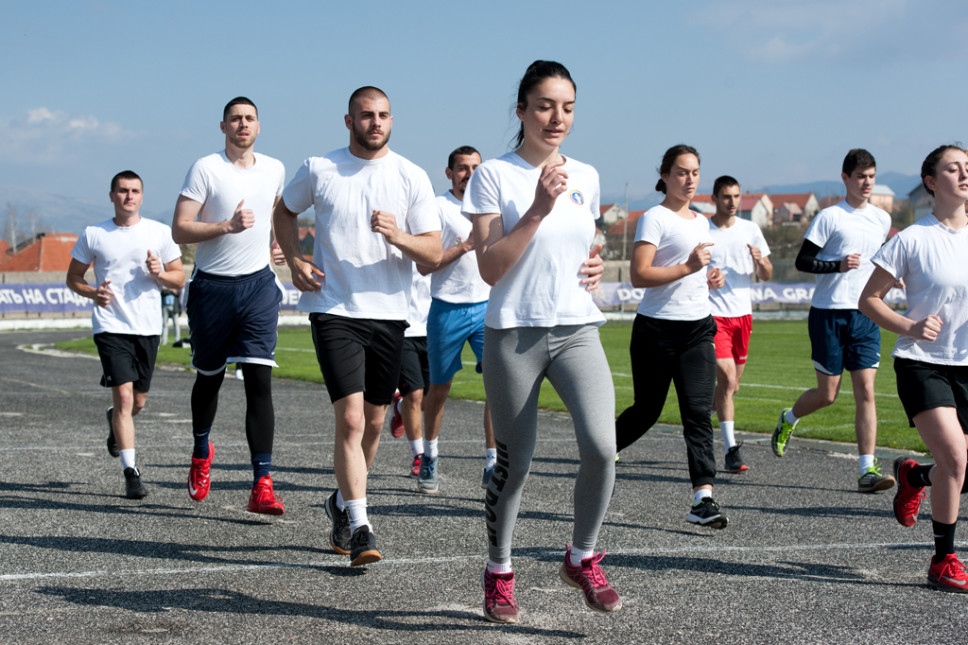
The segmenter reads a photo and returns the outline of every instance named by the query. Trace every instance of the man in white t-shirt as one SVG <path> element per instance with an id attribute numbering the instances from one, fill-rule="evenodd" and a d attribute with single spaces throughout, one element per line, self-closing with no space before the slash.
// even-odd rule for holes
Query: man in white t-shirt
<path id="1" fill-rule="evenodd" d="M 143 182 L 135 172 L 128 170 L 118 173 L 112 180 L 109 195 L 114 207 L 114 218 L 87 228 L 72 249 L 66 283 L 71 290 L 95 302 L 92 320 L 94 338 L 102 366 L 102 385 L 111 388 L 113 405 L 106 413 L 109 430 L 107 448 L 112 457 L 121 457 L 127 498 L 140 499 L 148 495 L 135 460 L 135 431 L 133 419 L 144 407 L 150 386 L 161 333 L 161 288 L 177 290 L 185 281 L 180 252 L 167 225 L 142 218 L 139 213 L 143 198 Z M 84 276 L 93 263 L 96 286 L 88 283 Z"/>
<path id="2" fill-rule="evenodd" d="M 364 565 L 381 559 L 366 511 L 367 473 L 375 458 L 387 408 L 397 386 L 414 262 L 434 266 L 441 258 L 440 224 L 434 206 L 432 186 L 426 172 L 388 148 L 392 125 L 389 100 L 382 90 L 367 85 L 352 93 L 344 122 L 350 134 L 349 147 L 307 159 L 286 187 L 273 215 L 279 243 L 291 270 L 293 285 L 302 292 L 298 308 L 309 313 L 316 354 L 335 413 L 334 469 L 339 489 L 326 501 L 325 511 L 333 522 L 330 539 L 335 551 L 350 555 L 352 566 Z M 299 250 L 297 215 L 314 206 L 316 238 L 312 262 L 303 258 Z"/>
<path id="3" fill-rule="evenodd" d="M 717 366 L 714 405 L 725 447 L 725 470 L 731 473 L 740 473 L 749 469 L 742 458 L 734 433 L 735 411 L 733 397 L 738 390 L 747 359 L 752 325 L 751 280 L 754 273 L 760 281 L 771 279 L 773 268 L 769 258 L 770 251 L 760 229 L 754 222 L 736 217 L 742 198 L 740 186 L 737 180 L 729 175 L 715 179 L 712 198 L 717 210 L 710 220 L 710 234 L 713 244 L 710 248 L 711 258 L 709 267 L 721 269 L 724 279 L 724 286 L 709 291 L 712 314 L 717 324 L 717 332 L 714 340 Z"/>
<path id="4" fill-rule="evenodd" d="M 285 511 L 282 501 L 275 495 L 270 473 L 275 422 L 271 391 L 271 368 L 276 366 L 274 359 L 281 288 L 271 268 L 272 209 L 282 191 L 286 175 L 282 162 L 253 151 L 260 127 L 256 105 L 246 97 L 236 97 L 225 106 L 220 127 L 225 136 L 225 149 L 197 160 L 189 170 L 175 208 L 172 228 L 177 243 L 196 244 L 195 267 L 186 304 L 196 379 L 191 398 L 194 443 L 187 485 L 190 497 L 197 502 L 208 496 L 214 447 L 209 440 L 217 409 L 219 392 L 228 363 L 240 364 L 245 383 L 246 406 L 245 427 L 253 471 L 253 485 L 246 511 L 280 516 Z M 281 252 L 275 259 L 282 264 Z"/>
<path id="5" fill-rule="evenodd" d="M 440 220 L 443 251 L 440 262 L 435 266 L 418 266 L 419 272 L 431 275 L 431 303 L 428 318 L 428 355 L 430 384 L 424 405 L 424 439 L 417 484 L 419 492 L 434 493 L 438 491 L 438 440 L 446 401 L 454 376 L 462 367 L 461 356 L 464 344 L 469 343 L 477 359 L 477 372 L 482 372 L 484 323 L 490 289 L 480 276 L 474 246 L 471 221 L 461 213 L 461 206 L 468 180 L 482 161 L 479 152 L 471 146 L 461 146 L 449 155 L 446 174 L 452 185 L 451 189 L 435 199 Z M 482 488 L 486 489 L 496 462 L 497 454 L 489 410 L 485 402 L 484 417 L 485 441 L 485 465 L 482 478 Z"/>
<path id="6" fill-rule="evenodd" d="M 880 332 L 878 327 L 858 309 L 859 296 L 873 270 L 871 258 L 885 241 L 891 225 L 890 215 L 868 202 L 877 176 L 874 156 L 864 149 L 853 149 L 845 156 L 841 175 L 847 194 L 845 200 L 818 213 L 810 224 L 796 261 L 796 268 L 818 275 L 808 320 L 808 326 L 818 386 L 803 392 L 794 405 L 781 413 L 772 440 L 773 451 L 779 457 L 784 456 L 788 440 L 799 419 L 834 403 L 839 392 L 843 369 L 850 371 L 855 403 L 855 430 L 860 460 L 859 492 L 870 493 L 891 488 L 896 481 L 889 475 L 882 475 L 874 455 L 877 427 L 874 384 L 880 357 Z"/>

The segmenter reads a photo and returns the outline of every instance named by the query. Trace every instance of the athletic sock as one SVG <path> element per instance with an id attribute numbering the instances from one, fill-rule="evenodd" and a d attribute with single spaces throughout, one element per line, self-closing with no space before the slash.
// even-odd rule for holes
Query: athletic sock
<path id="1" fill-rule="evenodd" d="M 504 563 L 495 562 L 489 559 L 487 565 L 487 571 L 493 574 L 498 574 L 511 573 L 512 571 L 510 559 Z"/>
<path id="2" fill-rule="evenodd" d="M 423 448 L 423 439 L 408 440 L 413 458 L 416 458 L 422 452 Z"/>
<path id="3" fill-rule="evenodd" d="M 251 462 L 253 467 L 254 485 L 263 477 L 269 475 L 272 457 L 271 453 L 257 453 L 252 455 Z"/>
<path id="4" fill-rule="evenodd" d="M 579 567 L 582 560 L 593 556 L 595 551 L 587 551 L 576 549 L 573 545 L 569 557 L 569 564 L 574 567 Z"/>
<path id="5" fill-rule="evenodd" d="M 875 458 L 873 454 L 866 455 L 859 455 L 859 461 L 860 475 L 863 476 L 868 470 L 874 466 L 875 462 Z"/>
<path id="6" fill-rule="evenodd" d="M 212 428 L 210 427 L 202 430 L 193 430 L 194 443 L 193 456 L 198 459 L 208 459 L 209 455 L 209 438 Z"/>
<path id="7" fill-rule="evenodd" d="M 791 408 L 786 411 L 784 415 L 784 419 L 791 425 L 795 426 L 799 419 L 799 418 L 794 415 Z"/>
<path id="8" fill-rule="evenodd" d="M 736 441 L 734 435 L 734 420 L 725 421 L 721 420 L 719 422 L 719 426 L 725 446 L 726 451 L 736 445 Z"/>
<path id="9" fill-rule="evenodd" d="M 490 469 L 496 465 L 497 453 L 496 447 L 495 449 L 485 449 L 485 469 Z"/>
<path id="10" fill-rule="evenodd" d="M 956 526 L 956 522 L 951 524 L 947 524 L 932 520 L 936 551 L 934 562 L 936 563 L 942 559 L 946 555 L 955 553 L 954 546 L 954 539 Z"/>
<path id="11" fill-rule="evenodd" d="M 438 439 L 430 440 L 423 438 L 423 452 L 425 457 L 429 459 L 434 459 L 438 457 Z"/>
<path id="12" fill-rule="evenodd" d="M 136 468 L 135 449 L 123 449 L 119 451 L 120 455 L 121 463 L 123 469 L 130 468 Z"/>
<path id="13" fill-rule="evenodd" d="M 342 495 L 341 490 L 337 489 L 336 499 L 335 502 L 338 509 L 342 511 L 346 511 L 346 503 Z"/>
<path id="14" fill-rule="evenodd" d="M 345 503 L 346 510 L 349 520 L 351 534 L 358 528 L 365 525 L 372 531 L 372 525 L 368 522 L 366 502 L 366 498 L 352 500 L 346 500 Z"/>
<path id="15" fill-rule="evenodd" d="M 908 483 L 916 488 L 932 485 L 929 474 L 934 464 L 924 464 L 913 467 L 909 470 L 907 476 Z"/>
<path id="16" fill-rule="evenodd" d="M 711 491 L 707 489 L 701 489 L 694 492 L 693 505 L 699 504 L 704 498 L 708 497 L 712 497 Z"/>

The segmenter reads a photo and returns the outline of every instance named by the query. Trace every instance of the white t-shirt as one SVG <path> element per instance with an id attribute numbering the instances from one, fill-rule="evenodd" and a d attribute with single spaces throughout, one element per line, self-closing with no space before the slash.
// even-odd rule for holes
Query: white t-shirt
<path id="1" fill-rule="evenodd" d="M 719 268 L 723 273 L 725 283 L 721 288 L 709 290 L 709 296 L 712 315 L 718 317 L 740 317 L 752 314 L 752 307 L 750 287 L 755 268 L 748 244 L 758 248 L 764 258 L 770 255 L 770 250 L 758 225 L 751 221 L 735 217 L 733 225 L 727 228 L 719 228 L 711 218 L 709 222 L 709 233 L 715 246 L 710 247 L 711 261 L 706 269 Z"/>
<path id="2" fill-rule="evenodd" d="M 917 322 L 928 315 L 937 315 L 942 321 L 941 330 L 934 341 L 917 340 L 912 337 L 899 335 L 892 356 L 936 364 L 968 366 L 968 274 L 965 270 L 965 260 L 968 256 L 968 227 L 956 231 L 939 222 L 933 214 L 929 214 L 894 236 L 874 255 L 872 262 L 896 278 L 904 278 L 908 309 L 904 316 Z"/>
<path id="3" fill-rule="evenodd" d="M 431 275 L 424 276 L 419 273 L 414 264 L 410 303 L 407 319 L 409 326 L 405 331 L 405 337 L 427 337 L 427 323 L 431 299 Z"/>
<path id="4" fill-rule="evenodd" d="M 694 212 L 691 219 L 683 218 L 664 206 L 656 205 L 641 216 L 636 229 L 635 242 L 648 242 L 657 247 L 652 265 L 656 267 L 668 267 L 686 263 L 694 248 L 699 244 L 712 241 L 709 222 L 705 216 Z M 637 311 L 641 315 L 664 320 L 692 321 L 707 318 L 710 314 L 709 292 L 706 275 L 709 267 L 705 267 L 700 270 L 661 286 L 647 288 Z"/>
<path id="5" fill-rule="evenodd" d="M 224 276 L 236 276 L 254 273 L 269 265 L 270 261 L 271 222 L 274 200 L 281 193 L 285 180 L 285 169 L 280 161 L 255 152 L 255 162 L 249 169 L 236 166 L 228 159 L 224 151 L 198 159 L 189 170 L 180 194 L 203 205 L 196 219 L 200 222 L 223 222 L 231 219 L 240 202 L 244 200 L 243 209 L 252 209 L 255 220 L 253 227 L 238 233 L 224 235 L 196 244 L 195 267 L 208 273 Z"/>
<path id="6" fill-rule="evenodd" d="M 424 171 L 403 157 L 391 151 L 381 158 L 371 160 L 359 159 L 343 148 L 323 156 L 308 158 L 282 192 L 286 209 L 298 214 L 315 205 L 315 239 L 313 261 L 325 274 L 320 292 L 302 292 L 299 302 L 300 311 L 326 313 L 353 318 L 389 320 L 407 320 L 413 269 L 413 262 L 381 234 L 370 229 L 372 211 L 381 210 L 395 215 L 398 228 L 416 236 L 440 229 L 431 182 Z"/>
<path id="7" fill-rule="evenodd" d="M 860 267 L 844 272 L 817 274 L 815 291 L 812 300 L 812 307 L 828 309 L 857 309 L 860 295 L 874 269 L 870 260 L 885 241 L 891 225 L 890 216 L 883 210 L 870 204 L 861 209 L 852 208 L 846 201 L 821 210 L 812 221 L 804 238 L 822 248 L 817 256 L 818 260 L 839 262 L 849 254 L 860 253 Z"/>
<path id="8" fill-rule="evenodd" d="M 181 251 L 172 239 L 170 226 L 142 217 L 136 224 L 125 227 L 117 226 L 112 219 L 86 228 L 71 251 L 71 257 L 86 265 L 93 264 L 96 286 L 108 280 L 113 296 L 109 305 L 104 308 L 95 304 L 92 316 L 93 334 L 105 332 L 146 336 L 161 335 L 162 321 L 160 288 L 148 271 L 146 263 L 148 250 L 164 264 L 180 259 Z"/>
<path id="9" fill-rule="evenodd" d="M 431 273 L 431 297 L 450 303 L 461 304 L 471 304 L 483 302 L 489 299 L 490 286 L 481 278 L 477 262 L 476 252 L 472 249 L 450 264 Z M 472 222 L 461 213 L 461 203 L 449 190 L 446 193 L 436 198 L 437 209 L 441 222 L 442 247 L 445 251 L 464 242 L 472 233 Z"/>
<path id="10" fill-rule="evenodd" d="M 568 173 L 567 191 L 559 195 L 552 210 L 541 223 L 519 259 L 491 289 L 484 324 L 494 329 L 604 323 L 604 317 L 595 304 L 591 295 L 579 281 L 584 277 L 579 272 L 591 249 L 595 232 L 595 221 L 599 215 L 600 190 L 598 172 L 589 165 L 567 158 L 562 169 Z M 462 212 L 468 215 L 500 213 L 505 235 L 507 235 L 533 203 L 541 168 L 530 165 L 516 153 L 510 152 L 499 158 L 486 161 L 475 170 L 465 190 Z"/>

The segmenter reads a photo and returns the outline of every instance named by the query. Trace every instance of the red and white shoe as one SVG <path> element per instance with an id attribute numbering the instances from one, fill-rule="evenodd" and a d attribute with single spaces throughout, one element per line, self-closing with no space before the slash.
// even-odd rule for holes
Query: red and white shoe
<path id="1" fill-rule="evenodd" d="M 253 488 L 249 500 L 247 508 L 247 512 L 275 515 L 282 515 L 284 512 L 284 507 L 282 501 L 278 496 L 274 494 L 271 476 L 267 475 L 260 478 Z"/>
<path id="2" fill-rule="evenodd" d="M 210 489 L 210 469 L 214 454 L 214 445 L 209 442 L 209 455 L 207 459 L 199 459 L 192 456 L 190 470 L 187 483 L 188 491 L 191 498 L 196 501 L 203 501 L 207 496 Z"/>
<path id="3" fill-rule="evenodd" d="M 941 590 L 962 593 L 968 592 L 968 574 L 963 563 L 959 561 L 956 555 L 952 553 L 945 556 L 940 562 L 936 563 L 932 560 L 927 576 L 929 582 Z"/>
<path id="4" fill-rule="evenodd" d="M 410 477 L 417 478 L 419 475 L 421 463 L 421 459 L 423 454 L 422 452 L 414 457 L 410 470 Z"/>
<path id="5" fill-rule="evenodd" d="M 399 406 L 403 398 L 399 391 L 394 394 L 391 403 L 391 414 L 390 427 L 391 435 L 395 438 L 399 438 L 403 436 L 405 432 L 402 416 L 399 410 Z"/>

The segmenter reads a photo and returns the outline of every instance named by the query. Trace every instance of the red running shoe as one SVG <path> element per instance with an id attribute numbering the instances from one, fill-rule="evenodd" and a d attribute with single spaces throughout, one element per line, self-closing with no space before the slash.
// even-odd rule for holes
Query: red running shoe
<path id="1" fill-rule="evenodd" d="M 266 475 L 259 479 L 253 488 L 250 496 L 247 508 L 247 512 L 275 515 L 282 515 L 284 512 L 284 507 L 280 498 L 274 494 L 272 481 L 270 476 Z"/>
<path id="2" fill-rule="evenodd" d="M 962 593 L 968 592 L 968 577 L 964 564 L 960 562 L 955 554 L 948 554 L 940 562 L 936 563 L 932 560 L 927 576 L 929 582 L 941 590 Z"/>
<path id="3" fill-rule="evenodd" d="M 214 445 L 209 442 L 209 455 L 207 459 L 199 459 L 192 456 L 190 470 L 187 483 L 188 491 L 191 498 L 196 501 L 203 501 L 207 496 L 210 489 L 210 469 L 214 453 Z"/>
<path id="4" fill-rule="evenodd" d="M 399 405 L 403 398 L 398 390 L 394 395 L 391 402 L 391 416 L 390 427 L 391 435 L 395 438 L 399 438 L 403 436 L 405 432 L 401 413 L 399 411 Z"/>
<path id="5" fill-rule="evenodd" d="M 492 573 L 485 570 L 482 575 L 482 585 L 485 593 L 484 614 L 487 620 L 498 623 L 517 623 L 519 611 L 514 592 L 514 572 L 504 573 Z"/>
<path id="6" fill-rule="evenodd" d="M 622 607 L 622 602 L 618 594 L 608 582 L 604 573 L 598 565 L 604 557 L 604 553 L 597 553 L 590 557 L 582 559 L 580 567 L 570 565 L 571 544 L 566 548 L 565 561 L 559 571 L 560 578 L 567 584 L 573 587 L 582 589 L 585 597 L 585 605 L 596 611 L 605 612 L 616 611 Z"/>
<path id="7" fill-rule="evenodd" d="M 412 463 L 410 471 L 410 476 L 413 478 L 417 478 L 419 475 L 421 460 L 423 453 L 419 453 L 421 454 L 416 455 Z"/>
<path id="8" fill-rule="evenodd" d="M 925 497 L 925 487 L 915 487 L 909 484 L 907 477 L 910 470 L 919 465 L 915 460 L 901 456 L 896 458 L 893 465 L 894 477 L 897 482 L 897 491 L 894 498 L 893 505 L 894 513 L 897 520 L 902 526 L 911 527 L 916 524 L 920 505 Z"/>

